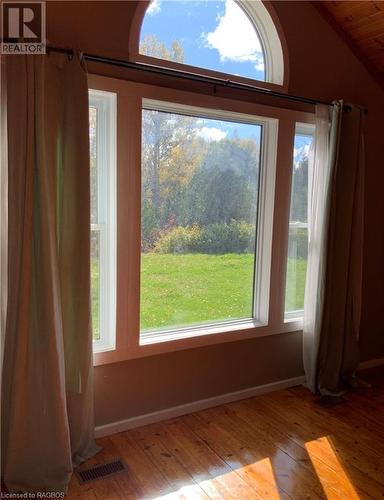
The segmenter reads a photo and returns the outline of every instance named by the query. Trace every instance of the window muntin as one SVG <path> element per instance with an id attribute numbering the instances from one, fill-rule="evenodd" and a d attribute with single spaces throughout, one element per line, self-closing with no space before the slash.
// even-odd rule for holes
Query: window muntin
<path id="1" fill-rule="evenodd" d="M 260 314 L 254 284 L 260 281 L 262 273 L 256 273 L 255 246 L 257 230 L 259 200 L 258 195 L 261 182 L 261 139 L 263 126 L 254 118 L 250 121 L 244 120 L 244 114 L 227 117 L 225 112 L 217 112 L 220 116 L 210 116 L 209 110 L 183 110 L 182 106 L 174 113 L 175 104 L 168 111 L 160 102 L 160 108 L 153 104 L 143 110 L 142 155 L 142 221 L 141 330 L 173 329 L 236 320 L 252 319 Z"/>
<path id="2" fill-rule="evenodd" d="M 272 74 L 267 78 L 267 70 L 264 52 L 264 45 L 250 16 L 235 0 L 194 0 L 190 1 L 154 0 L 148 8 L 141 27 L 140 44 L 140 54 L 161 59 L 189 65 L 219 72 L 263 81 L 271 79 Z"/>
<path id="3" fill-rule="evenodd" d="M 304 306 L 304 299 L 308 251 L 308 190 L 309 178 L 313 152 L 314 126 L 302 124 L 297 124 L 295 133 L 292 178 L 288 242 L 287 259 L 286 287 L 285 302 L 285 313 L 286 319 L 303 316 Z"/>
<path id="4" fill-rule="evenodd" d="M 95 352 L 115 349 L 115 341 L 116 277 L 116 151 L 116 93 L 89 90 L 90 149 L 90 190 L 91 212 L 91 288 L 92 310 L 93 342 Z"/>

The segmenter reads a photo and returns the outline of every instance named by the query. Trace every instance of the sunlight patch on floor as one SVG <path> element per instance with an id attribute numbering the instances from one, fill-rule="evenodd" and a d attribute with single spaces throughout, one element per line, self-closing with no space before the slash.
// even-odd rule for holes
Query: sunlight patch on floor
<path id="1" fill-rule="evenodd" d="M 360 499 L 343 467 L 340 462 L 333 447 L 332 442 L 330 437 L 325 436 L 306 443 L 305 446 L 314 468 L 321 484 L 328 499 L 345 498 L 349 500 L 358 500 Z M 329 468 L 335 471 L 337 480 L 329 475 Z"/>
<path id="2" fill-rule="evenodd" d="M 269 457 L 256 462 L 240 467 L 225 474 L 218 474 L 194 484 L 186 485 L 177 490 L 164 495 L 153 497 L 153 500 L 163 500 L 186 499 L 196 500 L 200 498 L 206 498 L 212 495 L 216 498 L 225 498 L 227 493 L 231 498 L 236 490 L 240 498 L 245 499 L 268 498 L 268 500 L 280 500 L 280 496 L 278 490 L 272 465 Z M 257 488 L 252 487 L 250 484 L 257 484 Z M 247 476 L 249 476 L 250 481 L 247 481 Z"/>

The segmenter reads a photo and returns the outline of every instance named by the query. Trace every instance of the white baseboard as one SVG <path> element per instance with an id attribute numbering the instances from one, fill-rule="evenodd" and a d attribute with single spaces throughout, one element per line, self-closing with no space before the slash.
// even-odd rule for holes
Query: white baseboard
<path id="1" fill-rule="evenodd" d="M 130 429 L 162 421 L 209 408 L 271 392 L 288 388 L 303 384 L 305 381 L 305 376 L 300 376 L 275 382 L 220 395 L 169 408 L 111 423 L 99 426 L 95 428 L 95 433 L 96 437 L 102 437 L 117 433 L 126 431 Z"/>
<path id="2" fill-rule="evenodd" d="M 358 371 L 376 367 L 384 365 L 384 357 L 381 358 L 373 359 L 372 360 L 364 361 L 359 364 Z"/>

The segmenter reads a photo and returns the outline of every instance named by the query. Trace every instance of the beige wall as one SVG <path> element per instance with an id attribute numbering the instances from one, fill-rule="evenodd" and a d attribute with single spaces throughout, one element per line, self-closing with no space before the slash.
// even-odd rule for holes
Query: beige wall
<path id="1" fill-rule="evenodd" d="M 366 132 L 366 226 L 364 268 L 364 295 L 361 334 L 362 360 L 384 356 L 384 330 L 381 314 L 384 304 L 384 198 L 382 188 L 384 184 L 383 134 L 384 91 L 371 77 L 353 53 L 322 18 L 309 2 L 285 2 L 272 2 L 286 36 L 290 62 L 290 93 L 327 100 L 338 98 L 364 105 L 369 109 Z M 301 333 L 291 333 L 165 354 L 97 367 L 95 373 L 96 417 L 99 425 L 211 396 L 302 374 Z M 78 48 L 87 52 L 118 57 L 126 56 L 130 24 L 137 2 L 47 2 L 48 38 L 52 44 Z"/>

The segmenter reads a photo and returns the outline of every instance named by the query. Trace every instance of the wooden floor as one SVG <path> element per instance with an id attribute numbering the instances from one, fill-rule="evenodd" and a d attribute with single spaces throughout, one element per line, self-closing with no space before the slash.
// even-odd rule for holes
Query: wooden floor
<path id="1" fill-rule="evenodd" d="M 171 499 L 177 498 L 200 499 L 292 499 L 324 498 L 352 500 L 359 498 L 384 498 L 384 368 L 361 372 L 364 379 L 372 383 L 373 387 L 348 394 L 345 403 L 329 409 L 324 408 L 315 403 L 315 397 L 301 386 L 222 406 L 111 436 L 97 441 L 105 449 L 85 465 L 102 462 L 117 457 L 122 457 L 128 468 L 128 472 L 80 486 L 74 476 L 67 498 L 100 499 Z"/>

